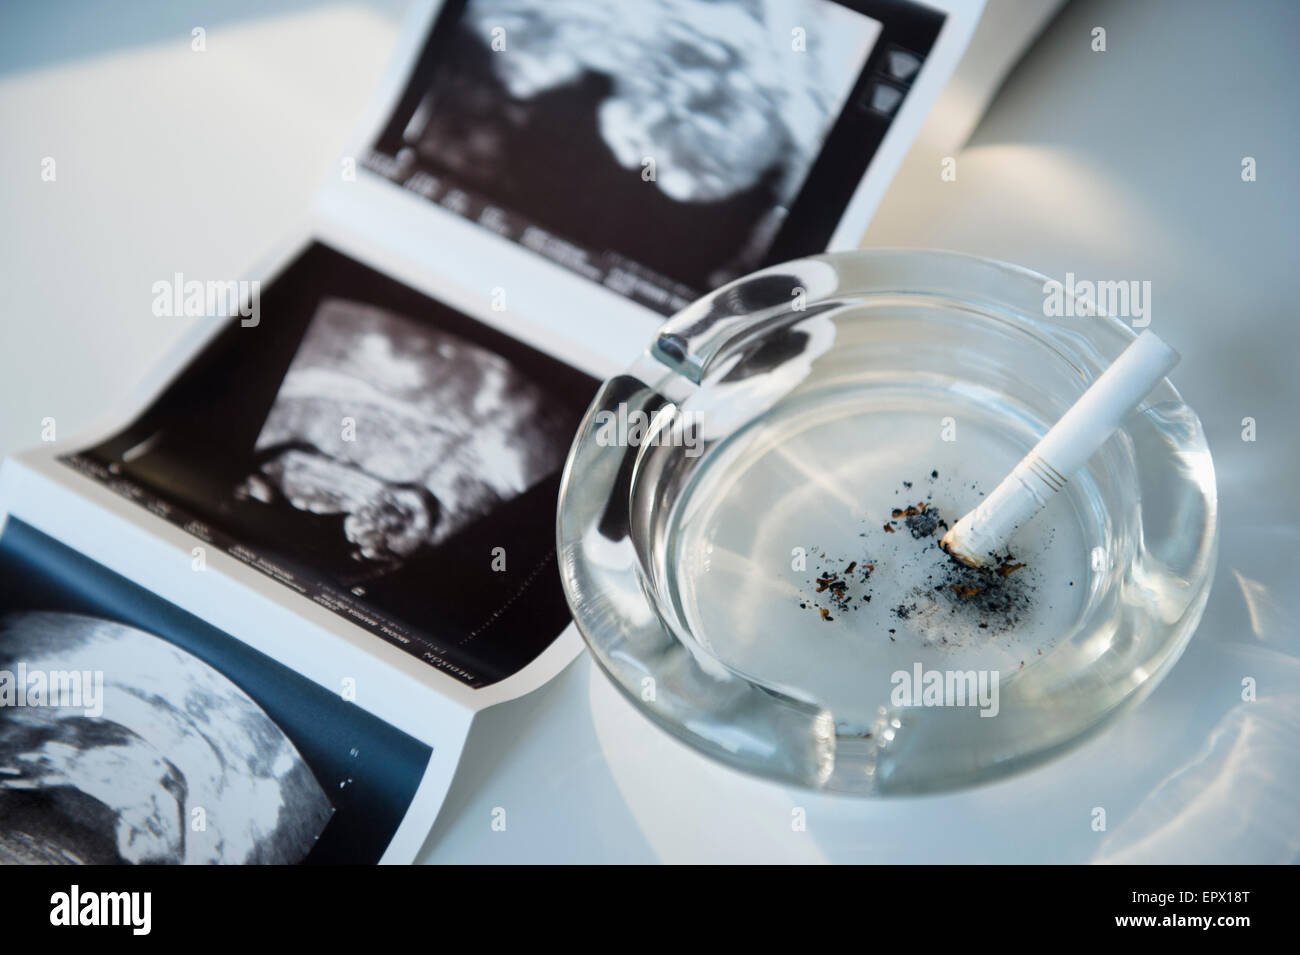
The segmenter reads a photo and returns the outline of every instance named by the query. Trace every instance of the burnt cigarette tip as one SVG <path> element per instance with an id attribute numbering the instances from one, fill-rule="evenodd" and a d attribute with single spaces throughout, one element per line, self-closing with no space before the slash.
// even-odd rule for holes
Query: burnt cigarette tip
<path id="1" fill-rule="evenodd" d="M 974 568 L 979 566 L 979 562 L 958 548 L 955 542 L 955 527 L 946 533 L 940 542 L 940 548 L 956 561 L 968 567 Z"/>

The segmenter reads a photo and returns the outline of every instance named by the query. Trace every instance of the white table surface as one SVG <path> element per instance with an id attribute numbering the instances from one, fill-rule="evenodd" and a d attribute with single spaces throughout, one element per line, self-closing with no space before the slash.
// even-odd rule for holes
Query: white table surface
<path id="1" fill-rule="evenodd" d="M 540 692 L 481 714 L 454 784 L 421 858 L 430 862 L 567 861 L 1046 861 L 1295 862 L 1300 850 L 1300 649 L 1297 631 L 1300 512 L 1294 493 L 1299 456 L 1296 311 L 1288 282 L 1296 275 L 1300 172 L 1295 101 L 1300 10 L 1293 2 L 1081 2 L 1067 7 L 1012 76 L 959 160 L 957 182 L 909 182 L 888 196 L 865 243 L 945 247 L 1003 258 L 1057 277 L 1151 280 L 1154 327 L 1184 355 L 1175 379 L 1203 420 L 1215 456 L 1223 526 L 1218 575 L 1205 619 L 1180 664 L 1142 707 L 1078 750 L 1030 773 L 972 791 L 921 799 L 864 801 L 792 791 L 740 776 L 688 751 L 635 714 L 584 656 Z M 400 1 L 344 4 L 139 1 L 110 5 L 88 0 L 0 6 L 0 453 L 39 442 L 43 417 L 71 434 L 125 394 L 185 331 L 186 321 L 152 316 L 150 283 L 174 272 L 238 275 L 300 219 L 382 72 L 403 7 Z M 1259 181 L 1241 182 L 1241 157 L 1256 157 Z M 1108 52 L 1091 52 L 1092 27 L 1106 27 Z M 207 52 L 190 51 L 191 28 L 207 29 Z M 1243 677 L 1258 682 L 1257 702 L 1241 702 Z M 1242 418 L 1257 420 L 1258 440 L 1242 441 Z M 43 158 L 55 158 L 57 180 L 41 181 Z M 1093 831 L 1094 808 L 1107 810 L 1107 831 Z M 506 809 L 506 830 L 492 829 L 495 808 Z M 805 810 L 806 832 L 791 826 L 794 808 Z"/>

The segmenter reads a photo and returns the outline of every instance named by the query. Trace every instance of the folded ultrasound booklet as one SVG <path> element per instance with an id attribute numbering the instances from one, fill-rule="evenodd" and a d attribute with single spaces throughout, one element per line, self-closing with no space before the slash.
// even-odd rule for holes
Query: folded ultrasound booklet
<path id="1" fill-rule="evenodd" d="M 177 275 L 154 288 L 169 314 L 225 303 L 104 427 L 9 459 L 0 474 L 0 862 L 411 862 L 429 835 L 476 711 L 538 688 L 581 652 L 555 567 L 555 508 L 564 457 L 598 382 L 641 354 L 661 320 L 705 292 L 762 266 L 829 249 L 854 247 L 909 144 L 967 44 L 982 4 L 965 0 L 769 0 L 457 0 L 418 4 L 365 122 L 318 195 L 310 228 L 238 282 Z"/>

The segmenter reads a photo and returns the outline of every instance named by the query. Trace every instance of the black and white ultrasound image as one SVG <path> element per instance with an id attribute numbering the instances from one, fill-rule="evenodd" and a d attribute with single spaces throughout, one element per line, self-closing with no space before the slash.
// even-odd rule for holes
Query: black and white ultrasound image
<path id="1" fill-rule="evenodd" d="M 313 246 L 262 294 L 260 325 L 250 329 L 233 322 L 134 424 L 107 442 L 67 459 L 67 463 L 301 594 L 472 687 L 485 686 L 511 675 L 541 653 L 570 621 L 555 564 L 554 521 L 560 476 L 570 442 L 597 385 L 593 379 L 322 246 Z"/>
<path id="2" fill-rule="evenodd" d="M 219 672 L 192 655 L 146 632 L 108 620 L 60 612 L 0 612 L 0 864 L 294 864 L 306 858 L 334 813 L 330 800 L 293 744 L 251 698 Z M 49 693 L 56 678 L 37 684 L 35 674 L 58 674 L 62 694 L 28 698 L 29 686 Z"/>
<path id="3" fill-rule="evenodd" d="M 406 95 L 375 150 L 369 167 L 467 216 L 482 211 L 465 196 L 467 190 L 497 207 L 496 222 L 533 223 L 563 241 L 564 265 L 581 251 L 594 277 L 627 272 L 669 291 L 673 307 L 762 264 L 879 34 L 880 23 L 827 0 L 553 0 L 469 0 L 444 42 L 431 46 Z M 518 233 L 509 237 L 545 250 Z"/>
<path id="4" fill-rule="evenodd" d="M 312 681 L 11 515 L 0 534 L 0 863 L 101 864 L 374 864 L 388 853 L 425 775 L 433 751 L 329 688 Z"/>
<path id="5" fill-rule="evenodd" d="M 441 544 L 498 506 L 527 491 L 561 466 L 569 437 L 564 416 L 547 402 L 543 389 L 519 373 L 505 358 L 440 329 L 426 327 L 410 318 L 354 301 L 327 298 L 317 309 L 254 446 L 259 466 L 236 490 L 237 495 L 270 504 L 278 497 L 300 511 L 343 516 L 343 532 L 360 567 L 394 566 L 423 548 Z"/>

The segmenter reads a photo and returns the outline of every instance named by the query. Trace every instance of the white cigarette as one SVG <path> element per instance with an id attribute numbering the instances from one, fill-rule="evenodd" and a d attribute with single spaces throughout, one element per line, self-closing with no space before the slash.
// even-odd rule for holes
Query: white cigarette
<path id="1" fill-rule="evenodd" d="M 1043 508 L 1052 495 L 1061 490 L 1073 474 L 1105 443 L 1127 416 L 1179 361 L 1179 355 L 1148 329 L 1132 342 L 1080 397 L 991 494 L 953 526 L 940 541 L 944 550 L 967 566 L 982 566 L 990 562 L 990 555 L 1002 548 L 1014 530 Z"/>

